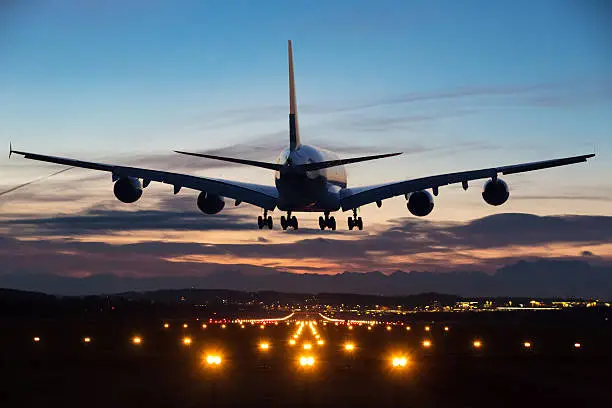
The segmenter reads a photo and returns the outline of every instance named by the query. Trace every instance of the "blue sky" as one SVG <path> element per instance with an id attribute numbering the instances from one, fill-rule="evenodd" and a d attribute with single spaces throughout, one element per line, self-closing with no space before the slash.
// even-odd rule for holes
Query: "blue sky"
<path id="1" fill-rule="evenodd" d="M 184 1 L 92 1 L 61 0 L 46 2 L 3 2 L 0 8 L 0 146 L 14 145 L 22 150 L 135 165 L 270 184 L 273 176 L 265 170 L 215 164 L 171 155 L 172 149 L 195 150 L 221 149 L 225 154 L 272 161 L 288 141 L 287 38 L 294 41 L 298 101 L 303 142 L 336 148 L 343 157 L 370 152 L 403 150 L 406 154 L 397 158 L 349 167 L 349 185 L 365 185 L 439 173 L 596 152 L 598 157 L 587 164 L 508 177 L 513 197 L 502 209 L 485 206 L 478 191 L 449 187 L 442 192 L 430 219 L 439 222 L 465 222 L 506 211 L 548 215 L 571 214 L 612 216 L 612 180 L 604 174 L 612 174 L 612 87 L 611 7 L 602 1 L 343 1 Z M 174 198 L 164 186 L 152 186 L 138 203 L 127 207 L 114 200 L 108 176 L 79 169 L 0 198 L 0 219 L 10 220 L 40 216 L 51 217 L 95 211 L 164 211 Z M 179 237 L 168 231 L 87 236 L 78 239 L 128 243 L 175 240 L 228 244 L 259 239 L 259 230 L 219 233 L 218 224 L 212 233 Z M 0 191 L 53 172 L 58 167 L 0 156 Z M 374 205 L 362 208 L 370 230 L 382 230 L 408 214 L 403 199 L 393 199 L 379 211 Z M 228 213 L 255 218 L 257 209 L 240 207 Z M 295 240 L 275 231 L 267 238 L 271 244 Z M 0 230 L 18 240 L 29 234 L 0 226 Z M 178 209 L 194 207 L 195 198 L 174 201 Z M 316 218 L 306 215 L 301 225 L 316 225 Z M 564 254 L 565 248 L 548 248 L 551 253 Z"/>

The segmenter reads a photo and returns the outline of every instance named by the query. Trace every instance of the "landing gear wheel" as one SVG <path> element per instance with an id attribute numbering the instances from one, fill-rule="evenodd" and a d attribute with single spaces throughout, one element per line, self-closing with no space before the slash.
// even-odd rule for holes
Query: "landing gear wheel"
<path id="1" fill-rule="evenodd" d="M 280 220 L 281 226 L 283 230 L 286 230 L 289 225 L 288 224 L 288 220 L 284 217 L 286 216 L 281 216 Z"/>
<path id="2" fill-rule="evenodd" d="M 263 217 L 262 216 L 258 216 L 257 222 L 258 224 L 259 229 L 263 229 L 264 225 Z"/>
<path id="3" fill-rule="evenodd" d="M 298 228 L 298 221 L 296 217 L 294 215 L 291 219 L 291 223 L 294 230 L 297 230 Z"/>
<path id="4" fill-rule="evenodd" d="M 328 224 L 327 226 L 333 231 L 337 230 L 336 229 L 336 221 L 334 217 L 333 216 L 328 219 Z"/>
<path id="5" fill-rule="evenodd" d="M 363 230 L 363 221 L 361 217 L 358 217 L 356 221 L 356 226 L 357 226 L 359 230 Z"/>
<path id="6" fill-rule="evenodd" d="M 271 216 L 268 216 L 266 224 L 268 228 L 268 229 L 272 230 L 273 228 L 273 220 Z"/>
<path id="7" fill-rule="evenodd" d="M 326 227 L 326 223 L 325 219 L 321 216 L 319 218 L 319 226 L 321 230 L 324 230 Z"/>
<path id="8" fill-rule="evenodd" d="M 348 217 L 348 226 L 349 230 L 353 230 L 354 226 L 355 226 L 353 220 L 353 218 L 352 217 Z"/>

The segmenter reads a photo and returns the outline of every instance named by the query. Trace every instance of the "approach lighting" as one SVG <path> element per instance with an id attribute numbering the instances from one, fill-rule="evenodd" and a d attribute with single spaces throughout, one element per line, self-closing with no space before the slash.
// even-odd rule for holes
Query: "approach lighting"
<path id="1" fill-rule="evenodd" d="M 222 360 L 221 357 L 222 356 L 210 354 L 212 355 L 206 355 L 206 363 L 209 365 L 214 365 L 218 366 L 220 365 Z"/>
<path id="2" fill-rule="evenodd" d="M 313 366 L 315 361 L 313 356 L 302 356 L 301 358 L 300 356 L 299 362 L 301 366 Z"/>
<path id="3" fill-rule="evenodd" d="M 182 343 L 187 346 L 191 345 L 192 341 L 193 340 L 189 337 L 185 337 L 182 339 Z"/>
<path id="4" fill-rule="evenodd" d="M 168 329 L 170 327 L 169 323 L 164 323 L 163 327 L 166 329 Z"/>
<path id="5" fill-rule="evenodd" d="M 40 342 L 40 337 L 35 337 L 34 336 L 33 341 L 37 343 L 38 342 Z"/>
<path id="6" fill-rule="evenodd" d="M 474 340 L 472 344 L 475 349 L 478 349 L 482 347 L 482 342 L 479 340 Z"/>
<path id="7" fill-rule="evenodd" d="M 344 347 L 345 351 L 350 352 L 354 351 L 355 347 L 356 346 L 352 343 L 345 343 Z"/>
<path id="8" fill-rule="evenodd" d="M 142 342 L 142 338 L 138 336 L 134 336 L 132 339 L 132 343 L 136 345 L 140 345 Z"/>
<path id="9" fill-rule="evenodd" d="M 304 345 L 303 343 L 303 349 L 306 350 L 310 350 L 312 347 L 313 346 L 309 343 L 305 343 Z"/>
<path id="10" fill-rule="evenodd" d="M 426 348 L 430 348 L 432 346 L 432 342 L 429 340 L 425 340 L 422 342 L 422 346 Z"/>
<path id="11" fill-rule="evenodd" d="M 84 343 L 89 343 L 91 342 L 91 338 L 89 337 L 84 337 L 83 340 Z"/>
<path id="12" fill-rule="evenodd" d="M 402 368 L 406 366 L 407 364 L 407 358 L 402 356 L 396 356 L 392 358 L 392 366 L 396 368 Z"/>
<path id="13" fill-rule="evenodd" d="M 530 343 L 532 342 L 526 341 L 523 343 L 523 347 L 527 349 L 531 348 L 532 344 Z"/>
<path id="14" fill-rule="evenodd" d="M 259 349 L 263 351 L 267 351 L 269 348 L 269 343 L 265 342 L 261 342 L 259 345 Z"/>

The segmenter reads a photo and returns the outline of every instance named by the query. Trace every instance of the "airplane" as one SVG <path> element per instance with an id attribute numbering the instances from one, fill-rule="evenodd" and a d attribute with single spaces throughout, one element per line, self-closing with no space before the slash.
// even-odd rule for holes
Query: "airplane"
<path id="1" fill-rule="evenodd" d="M 273 218 L 267 213 L 276 209 L 287 213 L 279 218 L 282 229 L 298 229 L 298 221 L 294 212 L 316 212 L 324 214 L 318 218 L 320 230 L 336 230 L 336 219 L 331 213 L 339 211 L 352 211 L 352 216 L 347 218 L 348 230 L 363 230 L 363 220 L 358 215 L 359 207 L 375 202 L 380 209 L 383 200 L 403 195 L 407 201 L 407 208 L 413 215 L 421 217 L 429 215 L 434 207 L 434 196 L 438 195 L 440 187 L 461 182 L 464 190 L 468 190 L 468 181 L 487 179 L 481 195 L 487 204 L 497 206 L 504 204 L 510 196 L 508 186 L 499 176 L 579 163 L 595 156 L 591 154 L 497 167 L 443 174 L 377 185 L 349 188 L 344 165 L 396 156 L 401 152 L 341 159 L 331 151 L 303 144 L 300 137 L 294 76 L 293 51 L 291 39 L 288 44 L 289 86 L 289 146 L 282 151 L 274 163 L 182 151 L 176 153 L 273 170 L 275 174 L 275 185 L 271 186 L 195 176 L 164 171 L 92 162 L 13 150 L 11 144 L 9 157 L 14 153 L 29 159 L 107 172 L 111 173 L 115 198 L 124 203 L 133 203 L 140 199 L 144 190 L 152 181 L 173 185 L 175 195 L 183 188 L 199 191 L 196 203 L 199 210 L 206 214 L 218 214 L 224 207 L 226 198 L 235 200 L 235 205 L 245 202 L 261 208 L 264 212 L 257 219 L 259 229 L 273 229 Z"/>

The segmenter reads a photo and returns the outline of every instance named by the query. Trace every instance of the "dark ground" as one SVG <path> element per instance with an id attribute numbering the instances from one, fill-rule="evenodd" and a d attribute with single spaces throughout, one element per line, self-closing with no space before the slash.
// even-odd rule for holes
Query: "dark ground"
<path id="1" fill-rule="evenodd" d="M 390 332 L 381 324 L 370 331 L 364 326 L 348 330 L 346 326 L 316 325 L 326 344 L 322 346 L 314 345 L 315 365 L 312 369 L 301 369 L 295 359 L 304 352 L 298 347 L 305 340 L 313 341 L 306 326 L 298 346 L 288 346 L 288 340 L 296 326 L 268 326 L 262 331 L 258 325 L 243 328 L 231 323 L 225 330 L 214 324 L 202 330 L 201 323 L 192 318 L 169 320 L 171 327 L 165 330 L 161 318 L 100 317 L 42 318 L 5 318 L 0 321 L 0 407 L 161 407 L 250 406 L 305 406 L 526 407 L 612 405 L 611 371 L 612 355 L 612 328 L 606 311 L 583 312 L 544 312 L 425 314 L 406 318 L 411 330 L 395 325 Z M 404 352 L 411 358 L 408 367 L 402 370 L 389 368 L 391 354 Z M 202 363 L 202 356 L 213 349 L 221 352 L 223 365 L 213 369 Z M 358 346 L 353 355 L 346 355 L 341 346 L 349 338 Z M 271 348 L 265 355 L 256 348 L 260 339 L 270 340 Z M 194 343 L 188 348 L 180 343 L 184 335 L 191 335 Z M 433 347 L 425 351 L 420 342 L 426 337 L 432 339 Z M 142 336 L 143 343 L 137 347 L 129 340 L 135 334 Z M 483 341 L 482 349 L 474 350 L 471 343 L 476 337 Z M 532 341 L 532 350 L 523 349 L 524 340 Z M 82 342 L 84 335 L 93 338 L 89 345 Z M 424 332 L 425 324 L 431 324 L 431 333 Z M 582 346 L 579 350 L 572 347 L 577 340 Z M 182 328 L 182 322 L 189 322 L 189 329 Z M 40 343 L 33 342 L 33 336 L 40 336 Z"/>

